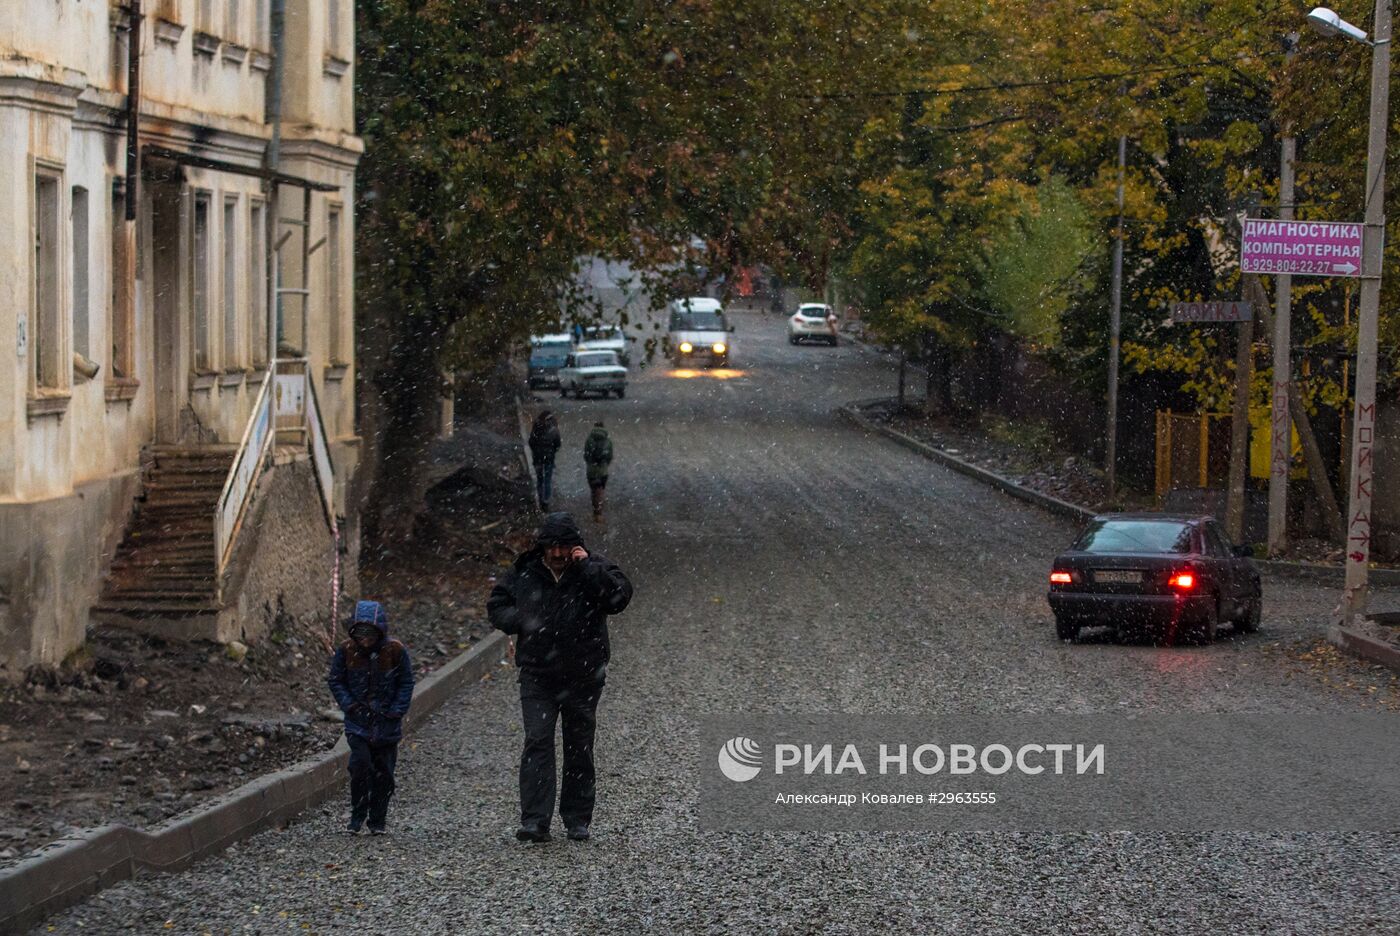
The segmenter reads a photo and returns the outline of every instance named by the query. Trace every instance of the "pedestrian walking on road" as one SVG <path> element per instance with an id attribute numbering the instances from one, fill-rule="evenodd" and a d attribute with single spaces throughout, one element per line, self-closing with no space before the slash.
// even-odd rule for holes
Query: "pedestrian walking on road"
<path id="1" fill-rule="evenodd" d="M 613 459 L 613 445 L 603 422 L 597 421 L 586 440 L 584 448 L 584 458 L 587 468 L 587 478 L 591 494 L 594 521 L 599 523 L 603 522 L 604 499 L 611 463 Z"/>
<path id="2" fill-rule="evenodd" d="M 553 513 L 543 519 L 534 547 L 520 556 L 504 579 L 493 587 L 486 607 L 492 626 L 514 637 L 525 739 L 520 764 L 521 825 L 515 836 L 522 841 L 549 842 L 556 794 L 555 727 L 562 715 L 563 768 L 558 800 L 558 812 L 571 840 L 588 840 L 597 796 L 593 752 L 597 707 L 605 683 L 610 653 L 607 617 L 624 611 L 633 596 L 632 584 L 618 566 L 587 550 L 575 519 L 568 513 Z"/>
<path id="3" fill-rule="evenodd" d="M 388 617 L 378 601 L 358 601 L 348 629 L 350 637 L 334 652 L 327 683 L 344 715 L 344 731 L 350 750 L 349 764 L 351 811 L 347 832 L 357 835 L 367 823 L 370 834 L 385 834 L 388 805 L 395 788 L 394 777 L 398 745 L 402 735 L 402 721 L 412 702 L 414 678 L 409 652 L 401 642 L 388 636 Z"/>
<path id="4" fill-rule="evenodd" d="M 550 410 L 545 410 L 538 415 L 533 424 L 529 438 L 529 447 L 537 483 L 537 492 L 541 510 L 549 514 L 552 491 L 552 479 L 556 455 L 561 446 L 561 438 L 556 419 Z"/>

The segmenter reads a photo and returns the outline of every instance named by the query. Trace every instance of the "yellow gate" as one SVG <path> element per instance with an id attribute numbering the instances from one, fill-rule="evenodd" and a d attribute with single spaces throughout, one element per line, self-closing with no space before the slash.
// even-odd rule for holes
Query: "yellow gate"
<path id="1" fill-rule="evenodd" d="M 1176 414 L 1169 410 L 1161 410 L 1156 412 L 1156 443 L 1155 494 L 1158 507 L 1162 505 L 1169 491 L 1186 488 L 1224 488 L 1228 482 L 1231 416 L 1227 413 Z"/>

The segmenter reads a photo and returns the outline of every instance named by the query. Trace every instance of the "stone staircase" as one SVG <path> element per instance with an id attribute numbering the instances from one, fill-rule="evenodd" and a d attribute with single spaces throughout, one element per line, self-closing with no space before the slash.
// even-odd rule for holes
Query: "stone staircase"
<path id="1" fill-rule="evenodd" d="M 116 553 L 101 599 L 93 611 L 102 618 L 187 616 L 219 613 L 216 575 L 214 517 L 221 492 L 235 455 L 235 446 L 213 445 L 196 447 L 159 446 L 154 449 L 154 465 L 147 473 L 143 497 L 138 501 L 133 519 Z"/>

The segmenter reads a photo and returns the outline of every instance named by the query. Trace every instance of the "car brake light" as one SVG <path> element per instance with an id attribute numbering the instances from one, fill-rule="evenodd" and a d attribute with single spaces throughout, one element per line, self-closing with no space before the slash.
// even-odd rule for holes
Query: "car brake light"
<path id="1" fill-rule="evenodd" d="M 1192 590 L 1195 586 L 1195 577 L 1193 573 L 1187 572 L 1180 572 L 1171 576 L 1168 581 L 1169 586 L 1182 590 Z"/>
<path id="2" fill-rule="evenodd" d="M 1072 577 L 1070 573 L 1066 571 L 1052 571 L 1050 575 L 1050 582 L 1053 584 L 1072 584 Z"/>

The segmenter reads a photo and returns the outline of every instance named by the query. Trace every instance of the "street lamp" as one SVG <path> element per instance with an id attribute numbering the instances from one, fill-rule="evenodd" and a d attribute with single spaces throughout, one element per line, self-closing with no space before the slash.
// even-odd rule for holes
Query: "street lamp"
<path id="1" fill-rule="evenodd" d="M 1346 569 L 1345 588 L 1338 611 L 1340 623 L 1349 624 L 1366 610 L 1368 586 L 1368 563 L 1370 555 L 1374 440 L 1376 425 L 1375 389 L 1377 364 L 1378 318 L 1384 239 L 1384 175 L 1388 117 L 1391 23 L 1391 0 L 1375 0 L 1374 41 L 1368 41 L 1365 31 L 1341 19 L 1334 11 L 1321 6 L 1308 13 L 1309 24 L 1326 35 L 1339 35 L 1372 47 L 1372 73 L 1365 196 L 1364 232 L 1352 431 L 1351 463 L 1346 524 Z"/>
<path id="2" fill-rule="evenodd" d="M 1317 7 L 1309 12 L 1307 19 L 1310 25 L 1318 32 L 1324 35 L 1333 36 L 1339 35 L 1364 44 L 1371 45 L 1364 30 L 1344 20 L 1332 9 L 1325 7 Z"/>

